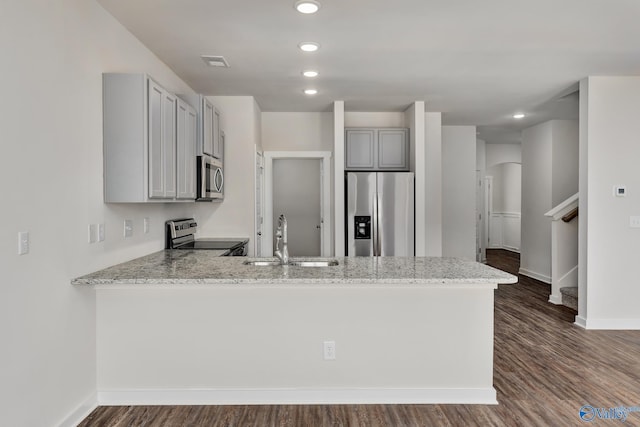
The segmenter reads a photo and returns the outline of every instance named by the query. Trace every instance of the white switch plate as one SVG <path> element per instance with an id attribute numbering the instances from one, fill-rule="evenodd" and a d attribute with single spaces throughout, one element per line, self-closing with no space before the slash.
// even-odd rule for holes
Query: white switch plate
<path id="1" fill-rule="evenodd" d="M 88 243 L 92 244 L 96 242 L 97 240 L 97 224 L 89 224 L 88 229 Z"/>
<path id="2" fill-rule="evenodd" d="M 18 235 L 18 254 L 21 255 L 29 253 L 29 232 L 24 231 L 26 232 L 19 232 Z"/>
<path id="3" fill-rule="evenodd" d="M 145 217 L 143 222 L 143 226 L 144 234 L 148 234 L 149 232 L 150 225 L 150 221 L 149 217 Z"/>
<path id="4" fill-rule="evenodd" d="M 630 228 L 640 228 L 640 216 L 630 216 L 630 220 L 629 224 Z"/>
<path id="5" fill-rule="evenodd" d="M 133 235 L 133 220 L 124 220 L 124 237 L 132 237 Z"/>
<path id="6" fill-rule="evenodd" d="M 98 223 L 98 240 L 99 242 L 103 242 L 105 239 L 105 225 L 104 223 L 100 223 L 99 225 Z"/>
<path id="7" fill-rule="evenodd" d="M 336 358 L 336 346 L 335 341 L 324 341 L 323 344 L 324 356 L 324 360 L 335 360 Z"/>

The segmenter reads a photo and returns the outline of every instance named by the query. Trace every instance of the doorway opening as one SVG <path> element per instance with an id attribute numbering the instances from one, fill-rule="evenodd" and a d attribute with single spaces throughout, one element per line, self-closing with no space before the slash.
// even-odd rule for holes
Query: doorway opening
<path id="1" fill-rule="evenodd" d="M 330 184 L 331 152 L 275 152 L 264 151 L 265 180 L 264 221 L 261 250 L 263 256 L 272 256 L 274 252 L 274 237 L 279 215 L 285 214 L 288 224 L 288 247 L 290 256 L 331 256 L 331 213 Z"/>

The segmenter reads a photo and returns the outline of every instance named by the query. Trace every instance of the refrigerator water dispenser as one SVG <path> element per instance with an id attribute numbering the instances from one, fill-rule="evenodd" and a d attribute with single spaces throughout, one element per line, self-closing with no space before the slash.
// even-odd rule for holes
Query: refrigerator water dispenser
<path id="1" fill-rule="evenodd" d="M 355 239 L 371 239 L 371 216 L 355 216 L 354 219 Z"/>

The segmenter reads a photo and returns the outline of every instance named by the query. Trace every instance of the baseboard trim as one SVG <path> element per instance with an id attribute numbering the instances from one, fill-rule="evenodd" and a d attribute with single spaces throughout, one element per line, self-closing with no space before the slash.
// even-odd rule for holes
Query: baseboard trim
<path id="1" fill-rule="evenodd" d="M 98 397 L 96 393 L 92 393 L 89 397 L 74 410 L 57 425 L 60 427 L 75 427 L 79 424 L 94 410 L 98 407 Z"/>
<path id="2" fill-rule="evenodd" d="M 587 329 L 586 324 L 586 319 L 580 316 L 576 316 L 575 319 L 574 323 L 575 325 L 584 329 Z"/>
<path id="3" fill-rule="evenodd" d="M 585 328 L 591 330 L 640 330 L 640 319 L 635 318 L 633 319 L 597 319 L 589 318 L 584 320 Z"/>
<path id="4" fill-rule="evenodd" d="M 560 294 L 560 296 L 551 294 L 548 301 L 549 302 L 556 305 L 562 305 L 562 298 Z"/>
<path id="5" fill-rule="evenodd" d="M 445 389 L 156 389 L 110 390 L 97 391 L 98 405 L 252 405 L 285 404 L 497 404 L 496 389 L 491 388 Z"/>
<path id="6" fill-rule="evenodd" d="M 545 283 L 547 284 L 551 284 L 551 277 L 522 268 L 519 269 L 519 274 L 532 278 Z"/>

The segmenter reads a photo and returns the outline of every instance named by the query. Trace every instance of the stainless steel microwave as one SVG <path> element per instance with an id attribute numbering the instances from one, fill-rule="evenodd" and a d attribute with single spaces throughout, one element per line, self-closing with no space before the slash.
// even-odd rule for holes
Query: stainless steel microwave
<path id="1" fill-rule="evenodd" d="M 223 163 L 219 160 L 210 156 L 205 155 L 201 156 L 197 156 L 197 200 L 202 201 L 221 201 L 224 197 L 224 180 Z"/>

